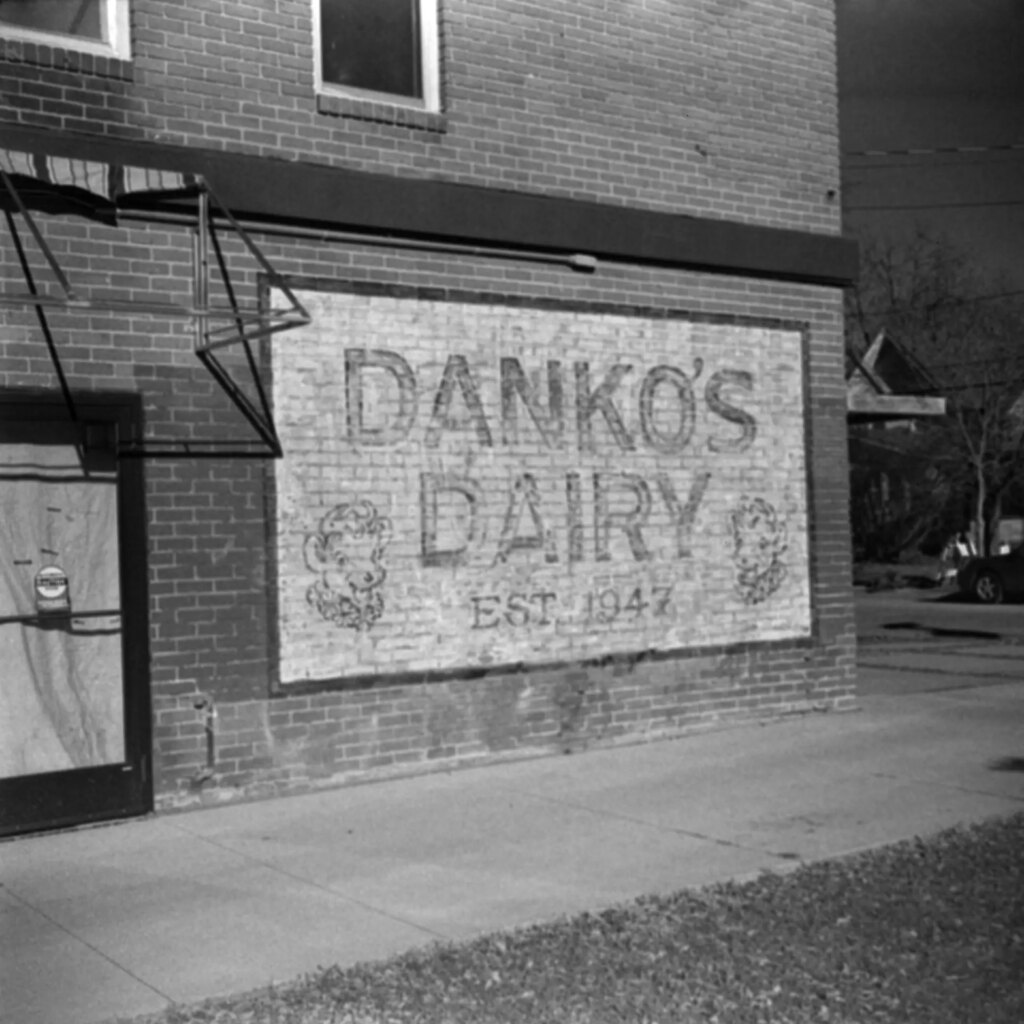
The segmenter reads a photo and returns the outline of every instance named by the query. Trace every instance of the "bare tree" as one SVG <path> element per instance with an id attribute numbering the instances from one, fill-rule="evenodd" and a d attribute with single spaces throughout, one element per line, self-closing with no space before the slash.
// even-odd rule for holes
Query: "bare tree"
<path id="1" fill-rule="evenodd" d="M 906 243 L 872 239 L 863 244 L 860 283 L 847 297 L 847 343 L 853 355 L 861 355 L 868 340 L 883 328 L 935 383 L 935 393 L 946 397 L 948 415 L 936 435 L 935 462 L 962 501 L 970 504 L 970 523 L 979 551 L 989 550 L 1005 494 L 1024 473 L 1024 308 L 1005 283 L 979 273 L 966 255 L 941 239 L 919 234 Z"/>

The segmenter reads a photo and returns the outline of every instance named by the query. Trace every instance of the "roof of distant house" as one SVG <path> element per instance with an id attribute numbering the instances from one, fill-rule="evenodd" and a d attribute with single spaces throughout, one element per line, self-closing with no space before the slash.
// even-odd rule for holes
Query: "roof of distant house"
<path id="1" fill-rule="evenodd" d="M 937 391 L 938 387 L 925 368 L 909 353 L 887 336 L 884 329 L 879 332 L 863 354 L 859 355 L 848 347 L 846 364 L 847 396 L 847 418 L 852 422 L 874 422 L 942 416 L 946 414 L 946 399 L 929 393 Z"/>

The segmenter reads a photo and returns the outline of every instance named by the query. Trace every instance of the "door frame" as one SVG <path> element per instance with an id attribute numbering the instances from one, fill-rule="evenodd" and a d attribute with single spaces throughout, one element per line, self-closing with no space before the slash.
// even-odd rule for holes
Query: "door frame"
<path id="1" fill-rule="evenodd" d="M 152 746 L 148 620 L 148 582 L 144 480 L 142 460 L 117 458 L 117 496 L 119 569 L 121 594 L 123 709 L 125 733 L 124 762 L 0 780 L 0 836 L 57 828 L 144 814 L 153 809 Z M 116 455 L 119 439 L 138 437 L 142 416 L 141 396 L 123 393 L 90 392 L 73 395 L 77 419 L 90 430 L 91 443 L 112 444 Z M 64 396 L 59 392 L 22 389 L 0 389 L 0 421 L 30 422 L 53 421 L 73 422 Z"/>

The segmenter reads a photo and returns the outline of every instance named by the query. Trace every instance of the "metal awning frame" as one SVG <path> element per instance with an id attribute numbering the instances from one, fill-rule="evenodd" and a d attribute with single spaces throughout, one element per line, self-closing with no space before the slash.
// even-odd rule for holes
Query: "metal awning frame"
<path id="1" fill-rule="evenodd" d="M 80 419 L 47 314 L 49 310 L 122 313 L 193 322 L 195 355 L 252 428 L 255 440 L 119 439 L 118 455 L 142 457 L 280 457 L 283 452 L 253 345 L 276 334 L 308 324 L 312 319 L 287 283 L 202 177 L 181 189 L 126 194 L 115 201 L 115 221 L 121 211 L 132 219 L 147 220 L 146 210 L 162 221 L 159 211 L 170 211 L 173 222 L 186 222 L 192 234 L 193 279 L 191 305 L 144 299 L 120 299 L 83 295 L 74 288 L 19 191 L 16 177 L 0 167 L 4 213 L 27 289 L 22 293 L 0 293 L 0 306 L 34 309 L 71 420 Z M 239 238 L 271 287 L 285 300 L 286 306 L 244 309 L 239 302 L 223 251 L 218 222 Z M 40 290 L 15 214 L 19 215 L 56 285 L 49 291 Z M 237 345 L 242 348 L 250 393 L 221 358 L 226 350 Z M 215 270 L 228 305 L 211 305 L 211 280 Z"/>

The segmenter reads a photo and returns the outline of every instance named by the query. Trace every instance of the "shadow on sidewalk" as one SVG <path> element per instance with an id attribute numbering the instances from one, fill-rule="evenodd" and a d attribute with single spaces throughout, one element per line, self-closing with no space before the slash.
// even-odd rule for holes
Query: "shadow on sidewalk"
<path id="1" fill-rule="evenodd" d="M 882 627 L 887 630 L 908 630 L 926 633 L 937 638 L 944 638 L 988 640 L 998 641 L 1003 638 L 1001 634 L 988 631 L 928 626 L 925 626 L 915 622 L 894 622 L 890 623 L 883 623 Z"/>

